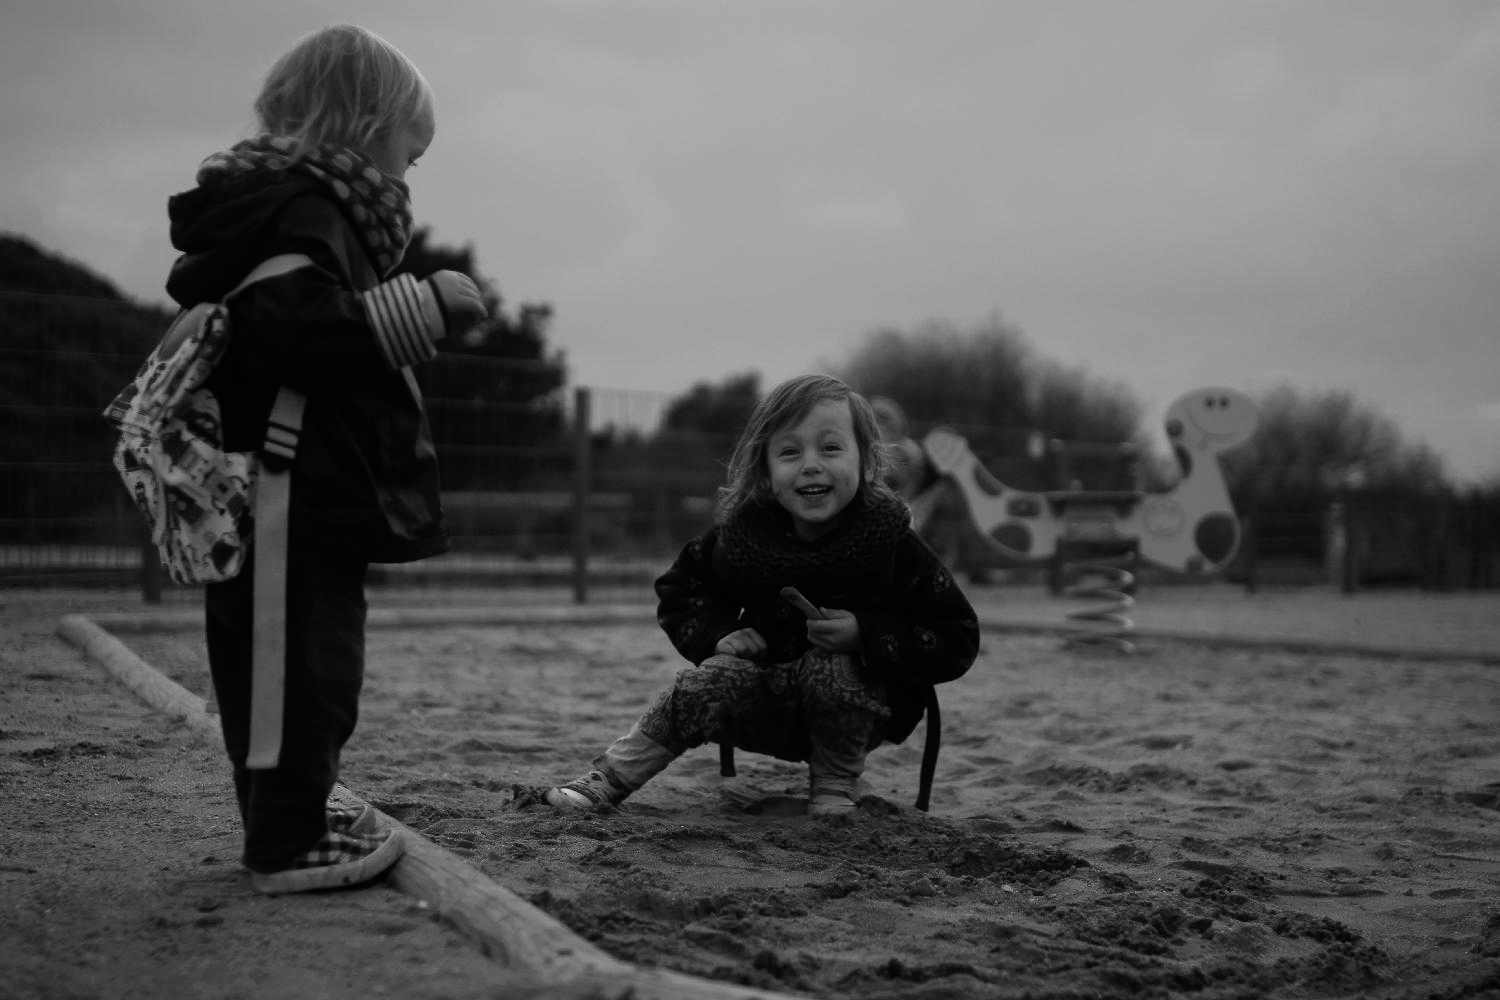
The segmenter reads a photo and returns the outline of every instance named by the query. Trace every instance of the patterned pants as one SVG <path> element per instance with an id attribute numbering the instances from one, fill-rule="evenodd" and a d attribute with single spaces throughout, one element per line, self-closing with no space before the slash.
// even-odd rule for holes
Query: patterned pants
<path id="1" fill-rule="evenodd" d="M 811 761 L 815 785 L 821 776 L 849 786 L 862 771 L 866 753 L 881 742 L 889 715 L 883 684 L 869 682 L 860 676 L 858 657 L 812 650 L 796 661 L 766 665 L 722 654 L 678 671 L 674 685 L 658 697 L 637 723 L 638 730 L 675 756 L 706 742 L 726 742 L 737 748 L 790 761 Z"/>

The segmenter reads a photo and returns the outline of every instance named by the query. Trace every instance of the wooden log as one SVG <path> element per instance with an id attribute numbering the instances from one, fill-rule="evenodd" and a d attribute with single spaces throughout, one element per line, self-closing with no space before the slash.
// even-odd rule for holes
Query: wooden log
<path id="1" fill-rule="evenodd" d="M 807 1000 L 807 995 L 786 993 L 735 984 L 707 980 L 664 969 L 631 967 L 627 975 L 620 977 L 593 971 L 561 985 L 567 990 L 562 996 L 606 1000 Z"/>
<path id="2" fill-rule="evenodd" d="M 405 852 L 390 874 L 389 883 L 401 892 L 424 901 L 479 944 L 485 954 L 517 973 L 552 983 L 572 979 L 587 972 L 599 971 L 619 977 L 631 968 L 585 940 L 551 916 L 495 882 L 474 867 L 383 812 L 382 821 L 400 830 L 406 845 Z"/>
<path id="3" fill-rule="evenodd" d="M 215 740 L 220 738 L 218 721 L 204 711 L 204 700 L 169 678 L 141 659 L 122 642 L 84 615 L 71 614 L 62 616 L 58 624 L 59 634 L 82 651 L 120 681 L 144 702 L 162 713 L 185 722 L 203 737 Z"/>
<path id="4" fill-rule="evenodd" d="M 655 623 L 655 604 L 633 603 L 602 604 L 596 603 L 581 607 L 570 605 L 523 604 L 514 606 L 412 608 L 370 608 L 367 617 L 367 629 L 397 629 L 523 625 L 604 625 L 628 623 Z M 125 635 L 179 631 L 194 631 L 203 629 L 204 616 L 200 608 L 94 614 L 91 621 L 112 633 Z"/>
<path id="5" fill-rule="evenodd" d="M 667 970 L 638 968 L 621 961 L 574 933 L 559 921 L 474 869 L 471 865 L 383 813 L 383 820 L 401 831 L 406 840 L 406 853 L 392 870 L 389 883 L 403 893 L 425 901 L 478 944 L 484 953 L 520 977 L 543 984 L 538 994 L 556 998 L 630 998 L 634 1000 L 793 1000 L 792 995 L 703 979 Z"/>
<path id="6" fill-rule="evenodd" d="M 807 1000 L 806 996 L 713 982 L 659 969 L 632 969 L 624 975 L 589 973 L 567 982 L 549 983 L 526 979 L 506 979 L 503 991 L 497 992 L 508 1000 Z"/>

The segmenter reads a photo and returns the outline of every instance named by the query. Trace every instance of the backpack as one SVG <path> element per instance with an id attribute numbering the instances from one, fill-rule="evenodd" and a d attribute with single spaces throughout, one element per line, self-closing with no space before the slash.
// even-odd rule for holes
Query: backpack
<path id="1" fill-rule="evenodd" d="M 103 416 L 119 432 L 112 461 L 134 503 L 146 519 L 161 565 L 175 583 L 191 585 L 229 580 L 241 571 L 254 529 L 255 485 L 262 462 L 285 468 L 294 456 L 305 397 L 285 386 L 279 391 L 265 448 L 260 454 L 224 450 L 218 401 L 203 385 L 223 355 L 230 333 L 226 302 L 249 284 L 312 263 L 302 254 L 283 254 L 261 263 L 221 301 L 197 304 L 178 314 L 133 379 L 106 408 Z"/>

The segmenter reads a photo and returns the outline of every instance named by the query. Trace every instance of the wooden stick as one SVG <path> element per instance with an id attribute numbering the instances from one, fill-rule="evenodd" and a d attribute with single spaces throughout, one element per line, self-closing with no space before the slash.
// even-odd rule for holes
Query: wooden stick
<path id="1" fill-rule="evenodd" d="M 810 619 L 824 619 L 825 615 L 815 606 L 810 603 L 795 587 L 788 586 L 781 589 L 780 596 L 795 606 Z"/>

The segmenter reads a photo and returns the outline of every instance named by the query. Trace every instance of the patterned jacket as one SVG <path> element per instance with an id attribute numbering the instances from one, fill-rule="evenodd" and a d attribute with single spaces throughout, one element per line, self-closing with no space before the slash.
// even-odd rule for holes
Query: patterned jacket
<path id="1" fill-rule="evenodd" d="M 689 542 L 654 586 L 659 599 L 658 621 L 679 653 L 695 665 L 712 656 L 719 639 L 741 628 L 755 628 L 767 641 L 769 662 L 795 661 L 810 649 L 804 615 L 779 596 L 782 586 L 796 586 L 814 605 L 853 612 L 860 628 L 862 669 L 873 679 L 885 680 L 892 715 L 885 739 L 898 744 L 908 737 L 924 714 L 928 687 L 961 677 L 977 658 L 979 634 L 976 613 L 950 573 L 929 546 L 904 521 L 872 558 L 859 558 L 857 568 L 847 565 L 850 536 L 859 532 L 858 520 L 811 544 L 798 541 L 781 521 L 779 509 L 763 512 L 753 530 L 728 533 L 717 524 Z"/>

